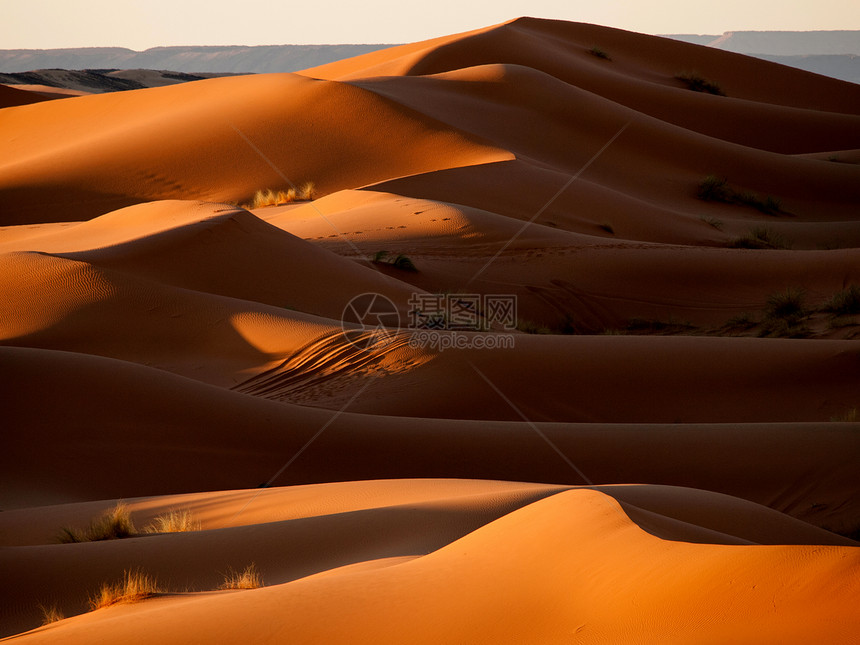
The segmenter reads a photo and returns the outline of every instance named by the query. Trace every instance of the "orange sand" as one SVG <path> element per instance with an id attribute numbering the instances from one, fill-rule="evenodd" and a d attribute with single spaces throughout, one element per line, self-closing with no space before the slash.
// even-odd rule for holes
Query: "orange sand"
<path id="1" fill-rule="evenodd" d="M 51 101 L 35 92 L 0 86 L 0 379 L 4 395 L 0 473 L 0 634 L 22 642 L 273 643 L 852 643 L 860 627 L 860 492 L 857 408 L 860 404 L 860 320 L 823 309 L 834 293 L 860 283 L 860 87 L 715 49 L 585 24 L 523 19 L 485 29 L 384 50 L 298 73 L 229 77 L 153 89 Z M 515 294 L 519 330 L 480 332 L 482 338 L 512 334 L 510 350 L 414 348 L 408 323 L 412 294 Z M 124 498 L 139 529 L 170 509 L 191 510 L 202 530 L 78 544 L 58 544 L 62 526 L 82 527 Z M 385 295 L 401 317 L 392 341 L 365 350 L 348 342 L 341 319 L 346 303 L 363 292 Z M 156 575 L 166 592 L 142 601 L 88 612 L 87 597 L 134 567 Z M 791 288 L 803 293 L 802 327 L 758 338 L 769 296 Z M 779 200 L 779 210 L 695 198 L 698 184 L 709 174 L 726 178 L 731 189 Z M 315 200 L 246 209 L 256 189 L 287 189 L 288 180 L 316 183 Z M 254 562 L 265 582 L 258 590 L 216 591 L 225 572 Z M 780 250 L 732 248 L 732 241 L 759 227 L 785 240 Z M 727 97 L 689 91 L 673 76 L 694 70 L 720 84 Z M 410 257 L 417 272 L 370 261 L 379 250 Z M 68 618 L 40 628 L 41 606 L 56 606 Z M 612 60 L 589 54 L 596 45 Z"/>

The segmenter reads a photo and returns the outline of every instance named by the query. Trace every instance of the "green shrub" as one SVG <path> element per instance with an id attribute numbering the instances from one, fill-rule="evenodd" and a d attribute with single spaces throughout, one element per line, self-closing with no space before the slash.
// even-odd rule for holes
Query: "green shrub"
<path id="1" fill-rule="evenodd" d="M 588 53 L 598 58 L 609 61 L 611 60 L 610 56 L 603 50 L 595 46 L 589 49 Z"/>

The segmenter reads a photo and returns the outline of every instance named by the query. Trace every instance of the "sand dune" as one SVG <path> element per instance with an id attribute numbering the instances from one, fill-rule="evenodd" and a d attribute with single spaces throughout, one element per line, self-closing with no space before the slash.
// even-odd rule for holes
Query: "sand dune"
<path id="1" fill-rule="evenodd" d="M 669 484 L 722 492 L 753 501 L 847 535 L 858 529 L 856 464 L 860 449 L 853 424 L 815 423 L 650 424 L 536 423 L 397 417 L 331 411 L 244 395 L 128 363 L 67 352 L 0 347 L 8 400 L 6 415 L 11 427 L 23 429 L 8 438 L 2 464 L 5 475 L 2 508 L 109 498 L 113 492 L 135 496 L 300 483 L 416 476 L 471 478 L 577 484 L 586 482 Z M 293 460 L 293 456 L 324 426 L 325 431 Z M 46 409 L 38 416 L 31 413 L 35 405 Z"/>
<path id="2" fill-rule="evenodd" d="M 313 180 L 322 193 L 407 174 L 510 157 L 506 154 L 352 85 L 311 80 L 297 75 L 278 74 L 222 78 L 163 88 L 89 96 L 70 102 L 50 102 L 4 113 L 0 130 L 18 135 L 7 147 L 9 159 L 0 170 L 0 197 L 7 206 L 5 224 L 90 218 L 133 203 L 176 197 L 224 201 L 249 199 L 258 188 L 287 187 L 284 175 L 298 182 Z M 339 112 L 345 120 L 331 128 L 324 115 Z M 187 164 L 187 150 L 194 150 L 205 163 Z M 315 119 L 306 120 L 306 105 L 314 105 Z"/>
<path id="3" fill-rule="evenodd" d="M 202 640 L 273 642 L 287 634 L 303 642 L 340 642 L 357 633 L 376 642 L 441 642 L 455 629 L 471 641 L 532 639 L 548 640 L 577 630 L 587 643 L 617 639 L 648 617 L 661 637 L 647 642 L 683 641 L 689 638 L 717 639 L 754 626 L 761 643 L 815 635 L 835 639 L 848 638 L 856 626 L 850 596 L 856 584 L 857 554 L 851 546 L 761 546 L 676 519 L 666 507 L 659 514 L 626 501 L 627 488 L 565 489 L 486 482 L 481 488 L 464 481 L 460 494 L 449 483 L 401 482 L 398 491 L 409 485 L 414 500 L 436 490 L 437 497 L 406 506 L 384 505 L 351 512 L 319 515 L 306 511 L 298 517 L 236 529 L 208 529 L 199 533 L 154 536 L 97 545 L 101 553 L 84 555 L 77 546 L 29 548 L 31 558 L 43 554 L 38 566 L 19 554 L 10 568 L 39 580 L 38 570 L 74 566 L 74 582 L 52 592 L 43 584 L 34 591 L 55 597 L 93 586 L 134 551 L 136 562 L 181 587 L 190 582 L 204 587 L 218 584 L 210 569 L 221 563 L 260 559 L 270 585 L 264 589 L 237 593 L 181 593 L 150 601 L 133 613 L 126 607 L 109 608 L 31 633 L 29 641 L 61 638 L 70 643 L 104 636 L 135 642 L 143 638 L 178 642 L 189 627 Z M 742 523 L 734 515 L 742 506 L 728 498 L 711 507 L 706 525 L 732 524 L 741 536 L 767 513 L 753 508 Z M 392 483 L 370 482 L 358 485 L 323 485 L 313 498 L 361 496 Z M 684 507 L 713 494 L 680 490 L 672 491 Z M 266 492 L 284 499 L 279 505 L 289 514 L 290 500 L 306 490 Z M 636 512 L 653 517 L 652 535 L 637 526 Z M 775 605 L 801 613 L 792 621 L 765 608 Z M 178 556 L 186 565 L 180 570 L 159 565 Z M 698 545 L 676 540 L 698 530 Z M 283 548 L 292 553 L 294 566 L 284 569 Z M 811 624 L 802 618 L 809 611 L 825 622 Z M 671 575 L 671 584 L 655 586 L 653 579 Z M 139 633 L 138 619 L 152 626 L 146 635 Z M 374 564 L 358 568 L 342 565 L 357 560 Z M 673 612 L 658 609 L 673 597 Z M 285 608 L 275 618 L 269 614 L 275 605 Z M 440 615 L 453 622 L 433 620 Z M 315 567 L 326 573 L 311 575 Z"/>
<path id="4" fill-rule="evenodd" d="M 860 403 L 860 217 L 860 87 L 728 52 L 591 25 L 520 18 L 503 25 L 378 51 L 296 74 L 246 76 L 56 101 L 0 85 L 0 375 L 4 404 L 0 472 L 0 634 L 26 642 L 581 643 L 851 643 L 857 631 L 860 442 L 855 412 Z M 516 297 L 516 315 L 483 331 L 456 330 L 452 311 L 441 317 L 443 330 L 416 329 L 417 298 L 462 301 L 489 295 Z M 159 577 L 164 591 L 141 601 L 88 612 L 87 597 L 135 567 Z M 123 499 L 139 531 L 124 539 L 59 544 L 62 527 L 84 527 Z M 248 206 L 256 190 L 309 182 L 317 186 L 314 199 Z M 190 510 L 200 530 L 156 535 L 140 531 L 160 514 Z M 225 572 L 255 563 L 263 588 L 218 591 Z M 726 94 L 690 91 L 677 76 L 695 71 Z M 67 618 L 40 628 L 41 607 L 55 606 Z M 483 304 L 468 311 L 490 318 Z"/>
<path id="5" fill-rule="evenodd" d="M 4 108 L 31 104 L 46 100 L 46 97 L 40 95 L 26 89 L 8 86 L 0 83 L 0 108 Z"/>

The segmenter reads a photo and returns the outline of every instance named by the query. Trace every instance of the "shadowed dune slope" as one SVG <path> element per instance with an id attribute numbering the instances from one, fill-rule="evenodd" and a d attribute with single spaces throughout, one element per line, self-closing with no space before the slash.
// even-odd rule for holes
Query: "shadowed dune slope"
<path id="1" fill-rule="evenodd" d="M 47 97 L 38 94 L 27 90 L 0 84 L 0 109 L 5 108 L 31 104 L 41 102 L 47 100 Z"/>
<path id="2" fill-rule="evenodd" d="M 3 507 L 232 488 L 252 488 L 266 482 L 278 484 L 407 477 L 449 477 L 582 484 L 584 474 L 592 483 L 658 483 L 719 491 L 747 499 L 846 534 L 858 529 L 856 461 L 860 456 L 855 424 L 811 423 L 733 424 L 576 424 L 428 419 L 342 413 L 270 401 L 235 393 L 125 362 L 64 352 L 0 347 L 2 377 L 8 396 L 6 418 L 11 429 L 3 456 Z M 292 461 L 298 450 L 323 427 L 325 431 Z M 558 453 L 541 437 L 541 432 L 560 449 Z"/>

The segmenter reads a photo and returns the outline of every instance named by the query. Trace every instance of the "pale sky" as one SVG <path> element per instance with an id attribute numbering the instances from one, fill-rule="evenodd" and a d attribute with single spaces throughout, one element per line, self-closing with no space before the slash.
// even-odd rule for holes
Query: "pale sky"
<path id="1" fill-rule="evenodd" d="M 301 2 L 271 0 L 0 0 L 0 49 L 117 46 L 140 50 L 155 46 L 186 45 L 231 45 L 359 43 L 391 43 L 410 42 L 487 26 L 525 15 L 588 22 L 653 34 L 679 33 L 718 34 L 732 30 L 809 30 L 860 29 L 860 0 L 614 0 L 424 0 L 417 2 L 386 0 L 305 0 Z"/>

